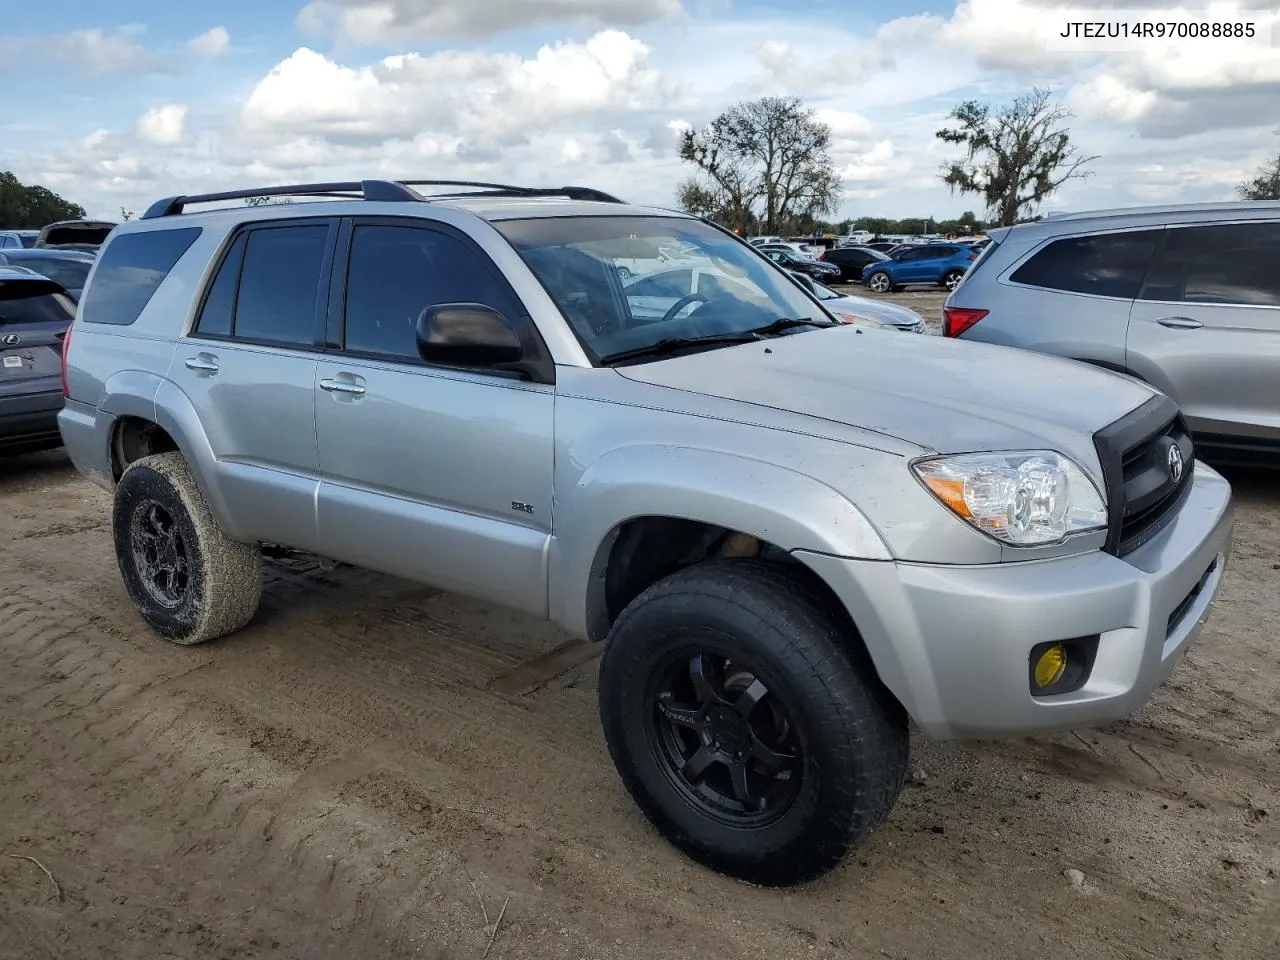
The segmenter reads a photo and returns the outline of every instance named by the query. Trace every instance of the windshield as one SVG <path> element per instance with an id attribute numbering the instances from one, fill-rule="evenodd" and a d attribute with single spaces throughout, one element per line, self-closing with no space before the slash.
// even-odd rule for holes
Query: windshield
<path id="1" fill-rule="evenodd" d="M 742 335 L 785 318 L 833 322 L 832 318 L 791 282 L 781 270 L 740 241 L 700 221 L 681 217 L 559 217 L 495 222 L 494 226 L 513 244 L 560 309 L 593 362 L 606 362 L 611 355 L 638 350 L 665 340 Z M 682 259 L 676 264 L 662 256 L 664 250 L 680 249 Z M 801 325 L 787 331 L 788 335 L 815 329 Z"/>
<path id="2" fill-rule="evenodd" d="M 90 261 L 74 259 L 50 258 L 20 258 L 12 257 L 9 262 L 28 267 L 57 282 L 69 290 L 82 289 L 92 264 Z"/>

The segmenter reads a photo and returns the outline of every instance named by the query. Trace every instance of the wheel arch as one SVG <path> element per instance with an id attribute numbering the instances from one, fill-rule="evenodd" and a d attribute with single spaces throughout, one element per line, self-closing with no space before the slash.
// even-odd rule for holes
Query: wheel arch
<path id="1" fill-rule="evenodd" d="M 557 506 L 557 516 L 573 518 L 567 535 L 558 535 L 553 546 L 549 601 L 554 619 L 576 635 L 600 641 L 624 604 L 674 565 L 725 554 L 722 549 L 758 551 L 731 555 L 766 555 L 781 562 L 796 562 L 790 552 L 797 550 L 881 560 L 891 559 L 887 544 L 860 509 L 841 493 L 815 479 L 780 466 L 721 452 L 644 445 L 615 451 L 593 464 Z M 620 580 L 617 561 L 632 567 Z"/>

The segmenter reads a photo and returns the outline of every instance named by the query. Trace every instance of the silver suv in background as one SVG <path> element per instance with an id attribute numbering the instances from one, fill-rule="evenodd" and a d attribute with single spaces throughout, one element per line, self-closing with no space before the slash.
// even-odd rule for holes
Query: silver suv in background
<path id="1" fill-rule="evenodd" d="M 826 872 L 890 813 L 908 772 L 909 718 L 929 737 L 1019 736 L 1118 718 L 1137 710 L 1181 660 L 1199 631 L 1223 577 L 1234 523 L 1230 485 L 1195 456 L 1176 404 L 1140 382 L 1053 358 L 844 324 L 740 238 L 697 217 L 627 204 L 590 189 L 540 190 L 470 184 L 470 193 L 423 194 L 430 182 L 363 181 L 171 198 L 112 231 L 95 264 L 67 343 L 62 436 L 76 468 L 113 493 L 112 528 L 120 575 L 142 618 L 159 634 L 183 645 L 215 639 L 250 624 L 262 593 L 262 544 L 292 547 L 507 606 L 604 644 L 597 694 L 606 743 L 630 795 L 667 838 L 706 864 L 759 883 L 795 883 Z M 617 262 L 681 243 L 727 278 L 656 303 L 620 280 Z M 290 194 L 344 199 L 186 212 L 195 203 Z"/>
<path id="2" fill-rule="evenodd" d="M 1141 378 L 1172 397 L 1181 406 L 1201 453 L 1219 462 L 1280 464 L 1280 202 L 1260 201 L 1157 206 L 1052 216 L 1041 221 L 988 231 L 993 241 L 943 307 L 945 336 L 1024 348 L 1088 362 Z"/>

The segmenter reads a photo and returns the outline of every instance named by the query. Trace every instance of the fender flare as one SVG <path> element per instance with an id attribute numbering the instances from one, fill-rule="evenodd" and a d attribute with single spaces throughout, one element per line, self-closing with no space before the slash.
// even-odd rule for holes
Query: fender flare
<path id="1" fill-rule="evenodd" d="M 614 449 L 591 464 L 582 474 L 575 486 L 556 498 L 557 527 L 564 526 L 551 543 L 549 605 L 553 619 L 576 636 L 599 638 L 604 610 L 604 570 L 618 530 L 627 522 L 644 516 L 662 516 L 711 524 L 750 534 L 788 551 L 798 550 L 869 560 L 892 560 L 889 548 L 875 527 L 852 501 L 829 485 L 797 471 L 740 454 L 656 444 L 642 444 Z"/>

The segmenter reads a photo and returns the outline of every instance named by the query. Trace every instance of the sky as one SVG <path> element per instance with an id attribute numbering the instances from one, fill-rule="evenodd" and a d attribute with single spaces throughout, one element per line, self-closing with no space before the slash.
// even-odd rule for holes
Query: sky
<path id="1" fill-rule="evenodd" d="M 66 0 L 45 4 L 0 0 L 0 73 L 6 92 L 0 115 L 0 166 L 83 205 L 90 216 L 114 219 L 171 194 L 359 177 L 475 179 L 536 185 L 591 185 L 638 203 L 674 206 L 676 186 L 690 171 L 677 155 L 680 131 L 702 126 L 736 101 L 767 95 L 799 95 L 833 131 L 833 157 L 844 187 L 840 216 L 949 217 L 982 207 L 978 197 L 950 194 L 937 172 L 957 150 L 935 137 L 955 105 L 970 98 L 999 105 L 1036 87 L 1050 90 L 1073 114 L 1069 127 L 1084 154 L 1096 155 L 1089 178 L 1070 182 L 1048 201 L 1041 212 L 1157 202 L 1232 199 L 1236 185 L 1280 150 L 1280 29 L 1280 0 L 1238 0 L 1221 3 L 1079 0 L 1070 7 L 1216 11 L 1257 23 L 1255 41 L 1143 40 L 1123 50 L 1061 49 L 1049 35 L 1082 14 L 1064 8 L 1065 0 L 241 0 L 185 5 L 166 0 Z"/>

